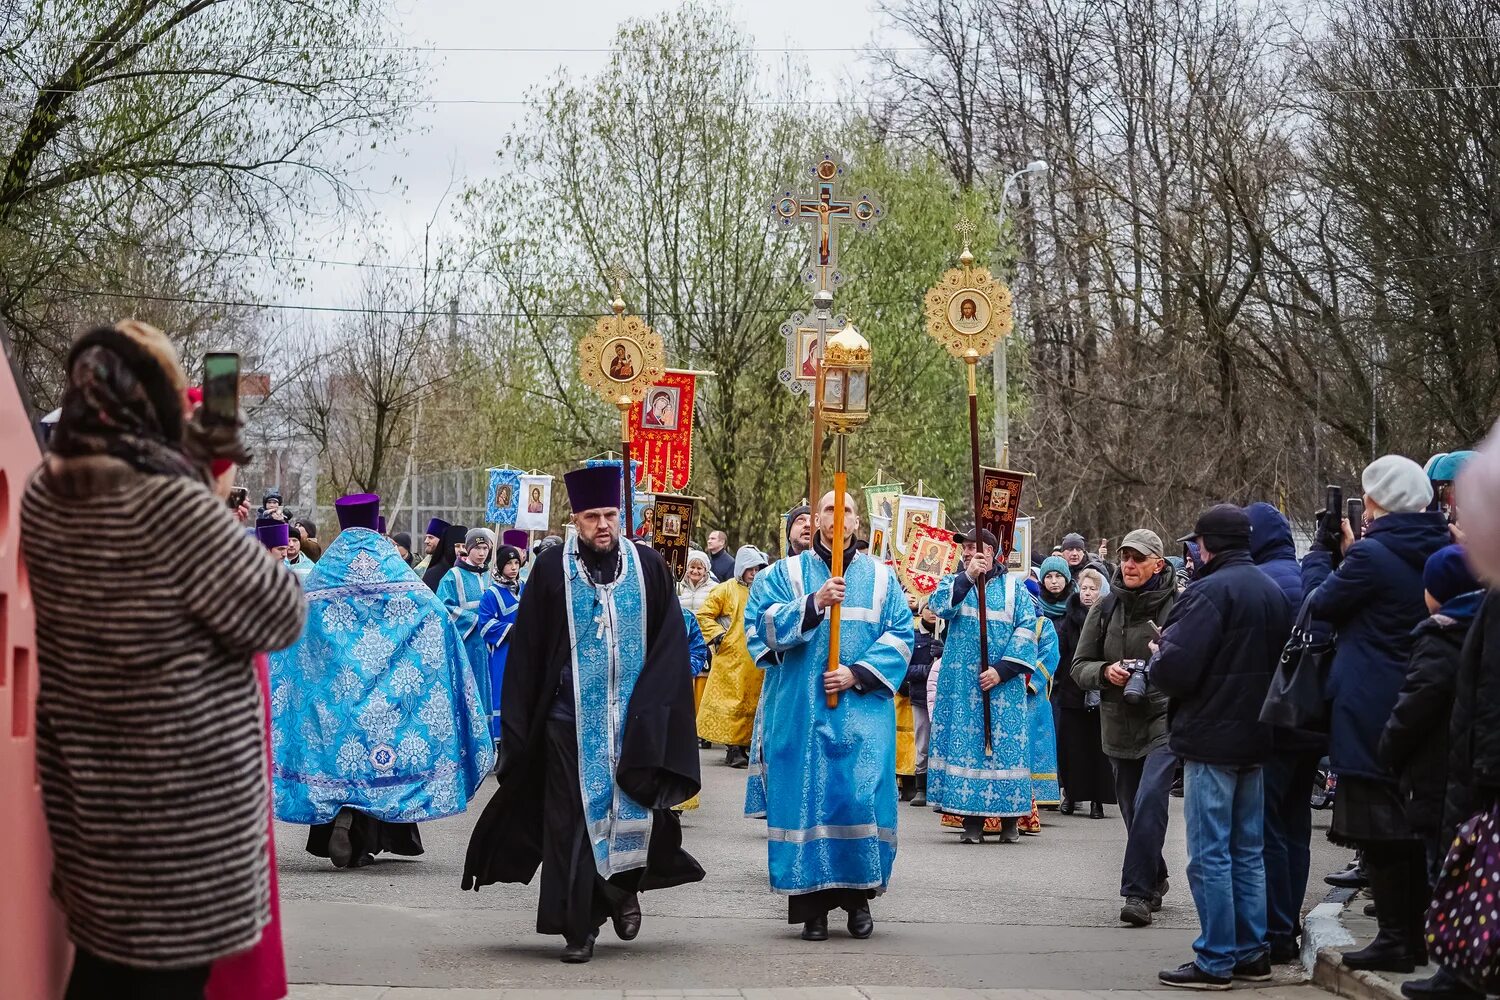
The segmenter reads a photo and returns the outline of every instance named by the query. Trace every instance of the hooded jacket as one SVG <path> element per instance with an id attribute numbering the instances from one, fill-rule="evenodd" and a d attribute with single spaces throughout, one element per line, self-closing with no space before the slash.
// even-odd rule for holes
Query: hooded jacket
<path id="1" fill-rule="evenodd" d="M 685 575 L 678 585 L 678 596 L 682 608 L 696 615 L 716 585 L 708 556 L 700 550 L 693 549 L 688 552 L 687 565 L 691 566 L 695 562 L 701 563 L 705 571 L 703 578 L 695 587 Z"/>
<path id="2" fill-rule="evenodd" d="M 1454 693 L 1463 647 L 1482 599 L 1482 591 L 1457 597 L 1416 627 L 1412 652 L 1401 691 L 1379 742 L 1379 761 L 1395 775 L 1407 804 L 1407 818 L 1415 831 L 1434 835 L 1441 828 L 1447 783 L 1448 730 L 1454 706 Z"/>
<path id="3" fill-rule="evenodd" d="M 1180 758 L 1225 767 L 1241 767 L 1264 763 L 1270 748 L 1270 728 L 1259 721 L 1259 714 L 1293 617 L 1281 589 L 1254 564 L 1248 549 L 1229 549 L 1215 554 L 1175 603 L 1150 666 L 1150 684 L 1170 696 L 1170 747 Z"/>
<path id="4" fill-rule="evenodd" d="M 1153 685 L 1148 687 L 1148 698 L 1139 705 L 1130 705 L 1123 700 L 1123 688 L 1108 682 L 1104 667 L 1113 662 L 1131 659 L 1146 661 L 1152 656 L 1148 644 L 1157 637 L 1148 622 L 1165 623 L 1177 598 L 1174 570 L 1167 564 L 1138 590 L 1126 589 L 1121 573 L 1116 570 L 1109 594 L 1099 599 L 1087 614 L 1076 647 L 1071 670 L 1074 681 L 1081 689 L 1101 691 L 1101 741 L 1104 754 L 1121 759 L 1138 759 L 1167 744 L 1168 697 Z"/>
<path id="5" fill-rule="evenodd" d="M 1493 804 L 1500 795 L 1500 590 L 1490 590 L 1470 629 L 1461 654 L 1449 734 L 1448 774 L 1443 833 L 1450 838 L 1457 825 L 1465 822 L 1479 810 Z"/>
<path id="6" fill-rule="evenodd" d="M 1332 568 L 1331 553 L 1316 544 L 1303 561 L 1303 589 L 1310 594 L 1310 614 L 1336 629 L 1335 652 L 1325 694 L 1331 703 L 1329 759 L 1338 774 L 1394 783 L 1394 775 L 1377 761 L 1376 748 L 1404 681 L 1414 639 L 1412 630 L 1429 615 L 1424 600 L 1422 574 L 1427 558 L 1450 541 L 1449 529 L 1441 513 L 1425 512 L 1384 514 L 1371 524 L 1364 538 L 1351 545 L 1336 572 Z"/>
<path id="7" fill-rule="evenodd" d="M 1304 599 L 1301 571 L 1289 522 L 1275 506 L 1264 502 L 1257 502 L 1244 508 L 1252 527 L 1250 553 L 1258 568 L 1275 583 L 1286 597 L 1293 621 Z M 1327 734 L 1312 730 L 1275 728 L 1272 733 L 1272 739 L 1276 750 L 1288 753 L 1316 753 L 1321 756 L 1327 745 Z M 1283 647 L 1290 634 L 1290 622 L 1287 634 L 1279 637 Z M 1200 563 L 1196 572 L 1203 571 Z"/>

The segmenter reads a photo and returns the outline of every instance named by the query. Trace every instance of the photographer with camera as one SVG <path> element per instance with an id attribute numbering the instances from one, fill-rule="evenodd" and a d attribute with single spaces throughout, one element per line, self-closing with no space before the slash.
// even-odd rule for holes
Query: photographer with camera
<path id="1" fill-rule="evenodd" d="M 1116 792 L 1127 834 L 1120 891 L 1126 901 L 1120 912 L 1121 921 L 1134 926 L 1148 926 L 1168 887 L 1168 874 L 1162 851 L 1168 820 L 1169 797 L 1177 762 L 1167 745 L 1167 697 L 1150 686 L 1144 667 L 1157 634 L 1155 623 L 1167 620 L 1176 599 L 1175 572 L 1166 560 L 1160 536 L 1146 528 L 1127 533 L 1119 549 L 1120 564 L 1112 579 L 1110 592 L 1090 609 L 1078 639 L 1071 670 L 1073 679 L 1081 689 L 1100 691 L 1101 744 L 1114 772 Z"/>
<path id="2" fill-rule="evenodd" d="M 1291 610 L 1281 589 L 1257 567 L 1251 555 L 1251 521 L 1246 512 L 1233 504 L 1219 504 L 1201 514 L 1192 534 L 1181 540 L 1197 542 L 1204 565 L 1174 606 L 1148 668 L 1152 686 L 1170 696 L 1169 747 L 1185 766 L 1184 816 L 1189 858 L 1188 879 L 1202 930 L 1194 946 L 1197 960 L 1159 974 L 1163 985 L 1191 988 L 1227 988 L 1233 980 L 1268 981 L 1272 976 L 1267 944 L 1267 905 L 1263 845 L 1264 799 L 1262 766 L 1271 749 L 1271 729 L 1258 719 L 1291 622 Z"/>
<path id="3" fill-rule="evenodd" d="M 1422 844 L 1410 827 L 1395 777 L 1377 758 L 1377 746 L 1402 687 L 1417 625 L 1428 617 L 1422 575 L 1427 559 L 1451 540 L 1445 515 L 1427 509 L 1434 493 L 1423 468 L 1404 456 L 1386 455 L 1362 470 L 1365 530 L 1361 539 L 1336 506 L 1323 514 L 1317 539 L 1301 567 L 1310 616 L 1336 629 L 1336 645 L 1325 693 L 1331 702 L 1329 762 L 1339 778 L 1329 839 L 1338 844 L 1361 849 L 1376 907 L 1380 933 L 1369 947 L 1342 955 L 1347 968 L 1407 972 L 1426 961 L 1422 922 L 1428 899 L 1425 858 Z"/>

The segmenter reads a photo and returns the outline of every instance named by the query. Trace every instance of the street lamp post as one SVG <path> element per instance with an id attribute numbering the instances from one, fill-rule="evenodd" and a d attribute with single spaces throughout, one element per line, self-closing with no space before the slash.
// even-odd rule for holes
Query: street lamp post
<path id="1" fill-rule="evenodd" d="M 993 370 L 994 374 L 995 408 L 994 430 L 996 461 L 999 468 L 1008 468 L 1008 394 L 1007 345 L 1003 340 L 995 350 Z M 1010 174 L 1004 182 L 996 221 L 1003 238 L 1004 227 L 1009 196 L 1019 179 L 1028 174 L 1044 175 L 1049 169 L 1047 162 L 1038 158 L 1028 163 L 1025 167 Z"/>

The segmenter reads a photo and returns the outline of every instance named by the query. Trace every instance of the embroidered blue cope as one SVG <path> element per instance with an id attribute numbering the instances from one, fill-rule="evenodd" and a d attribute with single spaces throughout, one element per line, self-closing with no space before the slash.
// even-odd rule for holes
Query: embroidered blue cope
<path id="1" fill-rule="evenodd" d="M 959 605 L 952 603 L 957 574 L 951 574 L 940 581 L 927 606 L 949 623 L 931 716 L 927 797 L 934 810 L 962 816 L 1013 817 L 1030 815 L 1032 803 L 1032 773 L 1028 747 L 1026 676 L 1021 672 L 990 690 L 993 756 L 984 753 L 983 696 L 979 688 L 979 656 L 978 587 L 970 587 Z M 1015 579 L 1005 573 L 987 582 L 988 652 L 992 665 L 1007 662 L 1025 673 L 1035 669 L 1035 605 Z"/>
<path id="2" fill-rule="evenodd" d="M 275 813 L 283 821 L 304 824 L 328 823 L 346 805 L 388 822 L 421 822 L 461 812 L 494 765 L 494 752 L 473 672 L 446 610 L 389 542 L 370 529 L 342 530 L 304 581 L 309 610 L 305 632 L 296 644 L 270 657 Z"/>

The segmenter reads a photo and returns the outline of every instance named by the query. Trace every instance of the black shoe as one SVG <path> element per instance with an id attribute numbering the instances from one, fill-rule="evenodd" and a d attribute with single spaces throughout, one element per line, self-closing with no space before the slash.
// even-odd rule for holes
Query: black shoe
<path id="1" fill-rule="evenodd" d="M 849 912 L 847 926 L 850 936 L 856 939 L 867 939 L 872 935 L 874 926 L 872 915 L 867 904 Z"/>
<path id="2" fill-rule="evenodd" d="M 1089 819 L 1101 819 L 1105 817 L 1104 809 L 1102 803 L 1095 801 L 1091 803 L 1089 814 Z"/>
<path id="3" fill-rule="evenodd" d="M 329 858 L 334 867 L 340 869 L 349 867 L 354 859 L 350 835 L 350 829 L 355 815 L 354 810 L 347 807 L 340 809 L 335 819 L 328 843 Z"/>
<path id="4" fill-rule="evenodd" d="M 1164 878 L 1159 884 L 1150 899 L 1150 908 L 1152 912 L 1159 912 L 1163 904 L 1164 897 L 1170 888 L 1169 880 Z"/>
<path id="5" fill-rule="evenodd" d="M 1206 990 L 1227 990 L 1231 988 L 1232 978 L 1211 975 L 1202 970 L 1195 962 L 1189 962 L 1171 970 L 1164 970 L 1159 973 L 1158 979 L 1161 984 L 1173 987 Z"/>
<path id="6" fill-rule="evenodd" d="M 1325 883 L 1333 887 L 1359 889 L 1367 888 L 1369 884 L 1368 880 L 1359 867 L 1358 863 L 1350 863 L 1345 869 L 1338 872 L 1330 873 L 1324 876 Z"/>
<path id="7" fill-rule="evenodd" d="M 1272 963 L 1269 953 L 1264 953 L 1257 958 L 1236 964 L 1232 972 L 1232 979 L 1251 982 L 1266 982 L 1272 980 Z"/>
<path id="8" fill-rule="evenodd" d="M 899 800 L 903 802 L 907 802 L 911 801 L 915 794 L 915 781 L 914 777 L 905 775 L 898 775 Z"/>
<path id="9" fill-rule="evenodd" d="M 804 927 L 801 933 L 801 938 L 806 941 L 828 941 L 828 926 L 827 915 L 825 914 L 814 919 L 805 922 Z"/>
<path id="10" fill-rule="evenodd" d="M 1458 976 L 1445 967 L 1440 965 L 1434 975 L 1425 979 L 1414 979 L 1401 984 L 1401 993 L 1410 1000 L 1484 1000 L 1484 994 L 1467 986 Z"/>
<path id="11" fill-rule="evenodd" d="M 1179 782 L 1173 785 L 1170 790 L 1171 797 L 1182 798 L 1184 797 L 1184 786 Z M 1219 988 L 1217 987 L 1197 987 L 1200 988 Z"/>
<path id="12" fill-rule="evenodd" d="M 1120 921 L 1137 927 L 1149 926 L 1152 922 L 1152 916 L 1149 901 L 1140 897 L 1128 897 L 1119 914 Z"/>
<path id="13" fill-rule="evenodd" d="M 730 767 L 736 769 L 748 769 L 749 761 L 747 749 L 742 747 L 730 747 L 726 754 L 726 764 Z"/>
<path id="14" fill-rule="evenodd" d="M 349 867 L 356 868 L 362 868 L 373 864 L 375 860 L 374 855 L 370 853 L 365 853 L 354 860 Z"/>
<path id="15" fill-rule="evenodd" d="M 959 839 L 959 843 L 970 844 L 983 844 L 983 834 L 984 820 L 980 818 L 966 817 L 963 821 L 963 829 Z"/>
<path id="16" fill-rule="evenodd" d="M 1063 795 L 1057 807 L 1057 811 L 1063 815 L 1073 815 L 1076 810 L 1076 806 L 1070 796 Z"/>
<path id="17" fill-rule="evenodd" d="M 564 964 L 584 964 L 589 962 L 593 956 L 594 946 L 594 939 L 592 935 L 580 944 L 567 944 L 561 954 L 560 959 Z"/>
<path id="18" fill-rule="evenodd" d="M 1296 941 L 1278 940 L 1271 943 L 1269 953 L 1270 962 L 1274 965 L 1298 963 L 1301 958 L 1301 949 Z"/>
<path id="19" fill-rule="evenodd" d="M 630 941 L 636 938 L 641 928 L 642 916 L 637 893 L 630 893 L 611 916 L 613 928 L 618 938 L 623 941 Z"/>
<path id="20" fill-rule="evenodd" d="M 708 740 L 699 738 L 698 743 L 699 749 L 704 750 L 712 749 L 713 744 Z"/>
<path id="21" fill-rule="evenodd" d="M 1375 918 L 1379 917 L 1375 901 L 1370 901 L 1364 905 L 1362 913 L 1368 917 Z"/>
<path id="22" fill-rule="evenodd" d="M 927 775 L 925 773 L 916 775 L 915 782 L 915 793 L 909 804 L 918 807 L 926 807 L 928 803 L 926 792 L 927 792 Z"/>
<path id="23" fill-rule="evenodd" d="M 1343 953 L 1342 958 L 1344 966 L 1349 969 L 1406 973 L 1413 973 L 1416 963 L 1404 935 L 1382 929 L 1371 943 L 1363 949 Z"/>

